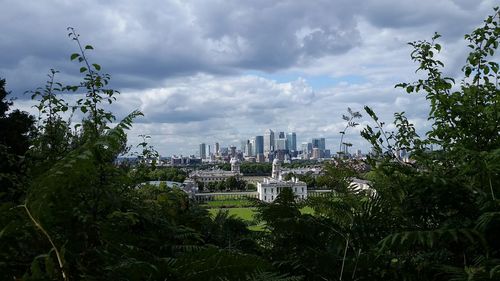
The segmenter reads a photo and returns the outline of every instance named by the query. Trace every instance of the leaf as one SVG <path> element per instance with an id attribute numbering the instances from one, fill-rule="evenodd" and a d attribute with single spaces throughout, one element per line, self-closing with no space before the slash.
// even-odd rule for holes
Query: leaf
<path id="1" fill-rule="evenodd" d="M 80 73 L 82 73 L 88 70 L 86 67 L 81 67 L 80 69 Z"/>
<path id="2" fill-rule="evenodd" d="M 93 50 L 94 48 L 90 45 L 86 45 L 85 48 L 87 50 Z"/>
<path id="3" fill-rule="evenodd" d="M 73 53 L 70 58 L 72 60 L 73 60 L 79 57 L 80 55 L 77 53 Z"/>
<path id="4" fill-rule="evenodd" d="M 469 77 L 472 71 L 473 70 L 469 67 L 466 67 L 465 72 L 465 76 L 468 77 Z"/>
<path id="5" fill-rule="evenodd" d="M 99 64 L 93 63 L 95 64 L 92 64 L 97 71 L 100 71 L 101 70 L 101 66 Z"/>

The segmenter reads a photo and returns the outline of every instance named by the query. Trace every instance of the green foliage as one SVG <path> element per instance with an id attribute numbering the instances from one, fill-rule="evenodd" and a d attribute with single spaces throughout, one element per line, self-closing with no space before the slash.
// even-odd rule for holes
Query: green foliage
<path id="1" fill-rule="evenodd" d="M 239 178 L 232 176 L 231 176 L 222 181 L 214 182 L 209 182 L 207 185 L 208 190 L 213 192 L 214 191 L 237 191 L 246 190 L 247 188 L 247 182 Z M 202 185 L 204 184 L 199 184 Z"/>
<path id="2" fill-rule="evenodd" d="M 411 57 L 426 76 L 416 82 L 397 84 L 408 93 L 424 92 L 431 105 L 429 117 L 434 125 L 424 138 L 417 135 L 414 127 L 402 113 L 395 113 L 395 132 L 388 132 L 386 125 L 369 106 L 364 109 L 376 125 L 366 127 L 361 134 L 373 145 L 376 152 L 369 160 L 373 170 L 368 174 L 372 191 L 359 191 L 350 186 L 351 178 L 359 176 L 349 163 L 341 159 L 330 165 L 325 165 L 323 175 L 314 179 L 315 184 L 332 189 L 331 193 L 298 202 L 290 189 L 284 188 L 273 203 L 255 202 L 255 222 L 262 231 L 249 231 L 249 223 L 224 210 L 209 216 L 209 211 L 194 203 L 181 189 L 137 184 L 147 179 L 180 180 L 187 175 L 181 170 L 157 167 L 149 162 L 159 156 L 145 140 L 140 145 L 144 161 L 135 171 L 115 164 L 116 157 L 126 151 L 127 131 L 141 112 L 135 111 L 111 128 L 115 116 L 104 109 L 103 103 L 113 103 L 117 91 L 107 88 L 111 76 L 101 73 L 101 66 L 90 62 L 87 53 L 95 48 L 80 43 L 79 35 L 70 27 L 70 38 L 76 42 L 79 51 L 69 57 L 79 65 L 84 80 L 76 86 L 64 86 L 55 80 L 56 71 L 51 71 L 46 87 L 34 93 L 40 112 L 37 134 L 32 134 L 33 118 L 19 111 L 5 114 L 13 102 L 6 100 L 5 80 L 0 80 L 0 280 L 23 280 L 498 280 L 500 276 L 500 202 L 497 198 L 500 191 L 500 135 L 498 65 L 494 56 L 500 40 L 500 16 L 497 7 L 494 14 L 486 19 L 483 26 L 465 36 L 471 50 L 463 70 L 464 76 L 459 85 L 442 75 L 443 63 L 434 58 L 442 49 L 436 33 L 431 40 L 409 43 L 414 48 Z M 86 116 L 73 131 L 69 130 L 70 123 L 59 116 L 70 107 L 56 93 L 73 90 L 82 96 L 73 110 L 79 110 Z M 214 189 L 244 189 L 245 182 L 232 177 Z M 250 164 L 241 171 L 248 174 L 269 173 L 270 165 Z M 349 109 L 346 129 L 358 125 L 353 121 L 361 115 Z M 411 153 L 410 164 L 398 156 L 401 149 Z M 437 151 L 428 151 L 429 146 L 437 147 Z M 301 212 L 306 207 L 314 212 Z"/>
<path id="3" fill-rule="evenodd" d="M 173 181 L 176 182 L 184 182 L 184 181 L 188 175 L 187 172 L 186 172 L 179 168 L 173 167 L 157 167 L 156 169 L 150 172 L 147 176 L 147 180 Z"/>
<path id="4" fill-rule="evenodd" d="M 440 36 L 436 33 L 430 41 L 417 41 L 409 44 L 415 49 L 410 56 L 418 65 L 417 71 L 426 73 L 426 78 L 413 83 L 402 83 L 395 86 L 404 88 L 407 93 L 424 92 L 431 105 L 429 118 L 434 123 L 425 140 L 420 139 L 411 123 L 404 117 L 403 113 L 395 114 L 396 132 L 387 132 L 383 123 L 369 107 L 364 108 L 377 126 L 373 129 L 368 125 L 361 134 L 372 144 L 379 156 L 371 159 L 372 166 L 376 167 L 371 173 L 374 187 L 391 208 L 389 212 L 401 225 L 392 227 L 391 233 L 379 242 L 377 256 L 387 259 L 395 259 L 392 265 L 400 271 L 389 271 L 393 278 L 414 279 L 418 276 L 425 279 L 440 277 L 450 280 L 494 280 L 496 272 L 494 264 L 498 262 L 500 245 L 494 241 L 492 231 L 500 230 L 497 215 L 499 204 L 496 198 L 500 182 L 497 158 L 500 144 L 499 91 L 497 62 L 487 60 L 492 59 L 500 38 L 500 26 L 498 8 L 494 8 L 495 14 L 485 20 L 484 25 L 465 37 L 470 43 L 471 52 L 463 69 L 464 77 L 457 88 L 454 79 L 442 76 L 443 63 L 434 57 L 443 49 L 436 41 Z M 412 163 L 403 162 L 397 152 L 403 149 L 411 153 Z M 429 146 L 437 147 L 438 151 L 428 151 Z"/>
<path id="5" fill-rule="evenodd" d="M 342 115 L 342 119 L 347 122 L 346 126 L 343 131 L 340 132 L 341 136 L 339 147 L 338 156 L 338 158 L 342 158 L 347 152 L 347 148 L 353 145 L 349 143 L 348 143 L 343 140 L 346 133 L 349 128 L 353 128 L 359 125 L 360 124 L 356 122 L 353 120 L 362 118 L 362 115 L 358 112 L 353 111 L 349 106 L 347 110 L 348 111 L 348 115 Z"/>
<path id="6" fill-rule="evenodd" d="M 270 163 L 259 163 L 243 162 L 240 166 L 240 172 L 245 175 L 254 176 L 267 176 L 271 174 L 272 168 L 272 164 Z M 219 164 L 218 167 L 223 170 L 227 171 L 231 171 L 231 167 L 229 163 L 225 163 L 223 164 Z"/>
<path id="7" fill-rule="evenodd" d="M 4 202 L 18 202 L 22 196 L 25 188 L 24 185 L 26 181 L 27 168 L 25 156 L 30 145 L 30 138 L 34 130 L 34 118 L 26 113 L 18 110 L 15 110 L 7 114 L 8 109 L 14 102 L 6 100 L 8 93 L 5 87 L 6 81 L 0 78 L 0 204 Z"/>

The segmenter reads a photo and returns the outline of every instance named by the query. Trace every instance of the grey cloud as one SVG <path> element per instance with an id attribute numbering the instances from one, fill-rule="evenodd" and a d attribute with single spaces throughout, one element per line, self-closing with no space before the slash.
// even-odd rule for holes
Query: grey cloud
<path id="1" fill-rule="evenodd" d="M 97 49 L 89 56 L 104 67 L 108 72 L 115 75 L 119 87 L 137 88 L 154 87 L 167 77 L 190 75 L 202 72 L 216 74 L 234 74 L 247 69 L 274 71 L 292 66 L 307 57 L 335 53 L 342 53 L 359 43 L 355 28 L 346 29 L 342 27 L 355 26 L 350 6 L 343 3 L 335 10 L 332 2 L 309 4 L 298 2 L 278 2 L 270 1 L 238 3 L 210 2 L 189 3 L 170 1 L 150 1 L 143 3 L 124 1 L 106 3 L 77 1 L 67 2 L 52 1 L 31 4 L 12 0 L 6 0 L 3 6 L 6 17 L 0 18 L 0 31 L 3 37 L 0 56 L 3 65 L 2 74 L 10 80 L 15 80 L 15 75 L 28 76 L 23 72 L 30 71 L 20 65 L 21 60 L 31 57 L 48 62 L 45 68 L 57 68 L 75 73 L 76 68 L 67 62 L 68 55 L 77 48 L 66 36 L 66 26 L 76 27 L 83 42 L 94 45 Z M 295 36 L 303 27 L 318 30 L 302 39 Z M 126 78 L 131 76 L 137 77 L 132 85 Z M 19 89 L 24 86 L 16 82 L 14 87 Z"/>

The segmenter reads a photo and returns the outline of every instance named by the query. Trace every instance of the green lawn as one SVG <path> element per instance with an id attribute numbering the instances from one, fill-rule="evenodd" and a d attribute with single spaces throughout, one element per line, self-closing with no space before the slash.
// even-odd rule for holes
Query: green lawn
<path id="1" fill-rule="evenodd" d="M 208 210 L 211 216 L 215 216 L 216 213 L 220 210 L 228 210 L 229 214 L 229 215 L 233 215 L 249 223 L 252 223 L 254 219 L 255 208 L 249 207 L 245 207 L 247 208 L 212 208 Z M 248 228 L 253 231 L 263 231 L 264 229 L 264 224 L 260 223 L 262 224 L 259 224 L 249 225 Z"/>
<path id="2" fill-rule="evenodd" d="M 256 208 L 252 208 L 249 207 L 245 208 L 213 208 L 209 209 L 209 213 L 213 216 L 220 210 L 227 210 L 229 211 L 229 215 L 234 215 L 239 218 L 245 221 L 252 221 L 255 209 Z"/>
<path id="3" fill-rule="evenodd" d="M 209 201 L 203 204 L 210 208 L 230 208 L 247 207 L 251 206 L 252 203 L 250 201 L 246 200 L 236 199 L 232 199 L 234 200 L 219 200 Z"/>
<path id="4" fill-rule="evenodd" d="M 215 216 L 216 213 L 220 210 L 228 210 L 229 215 L 233 215 L 247 222 L 252 223 L 254 219 L 255 208 L 251 207 L 240 207 L 238 208 L 211 208 L 208 210 L 211 216 Z M 255 231 L 263 231 L 265 225 L 261 223 L 256 225 L 249 225 L 248 229 Z M 310 207 L 307 206 L 300 209 L 302 214 L 313 214 L 314 210 Z M 214 201 L 214 203 L 218 201 Z"/>

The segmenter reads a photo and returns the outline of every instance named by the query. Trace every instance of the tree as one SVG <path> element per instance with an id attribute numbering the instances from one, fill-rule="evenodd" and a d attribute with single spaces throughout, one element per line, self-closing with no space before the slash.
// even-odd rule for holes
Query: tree
<path id="1" fill-rule="evenodd" d="M 23 184 L 25 183 L 26 169 L 25 155 L 30 145 L 32 136 L 34 129 L 34 118 L 28 114 L 17 110 L 7 113 L 14 102 L 6 100 L 9 93 L 5 88 L 6 83 L 5 79 L 0 79 L 0 202 L 14 201 L 18 201 L 22 195 Z"/>
<path id="2" fill-rule="evenodd" d="M 494 15 L 488 17 L 482 26 L 465 36 L 471 51 L 462 70 L 465 75 L 458 86 L 452 78 L 442 76 L 443 63 L 434 57 L 443 48 L 436 41 L 440 36 L 436 33 L 430 41 L 418 41 L 409 43 L 414 49 L 410 56 L 418 65 L 418 70 L 426 73 L 426 78 L 413 83 L 403 83 L 396 85 L 409 93 L 423 92 L 431 105 L 429 118 L 434 124 L 423 141 L 416 133 L 413 125 L 408 122 L 403 113 L 395 114 L 397 132 L 387 132 L 372 109 L 365 108 L 377 125 L 375 130 L 368 126 L 362 133 L 380 154 L 384 150 L 390 152 L 372 160 L 374 167 L 374 186 L 389 206 L 393 206 L 392 214 L 403 223 L 392 229 L 392 233 L 380 242 L 379 255 L 387 260 L 395 259 L 392 265 L 400 271 L 393 273 L 394 278 L 436 278 L 440 276 L 457 280 L 497 280 L 500 274 L 498 263 L 500 257 L 499 244 L 492 239 L 492 233 L 500 230 L 498 195 L 500 184 L 499 154 L 500 140 L 500 117 L 499 67 L 493 56 L 500 42 L 500 19 L 499 8 L 494 8 Z M 409 150 L 414 163 L 407 163 L 398 158 L 397 151 L 401 149 Z M 428 151 L 429 146 L 437 147 L 437 151 Z"/>

